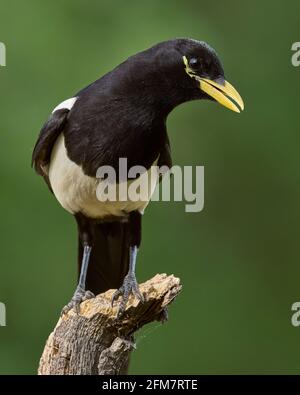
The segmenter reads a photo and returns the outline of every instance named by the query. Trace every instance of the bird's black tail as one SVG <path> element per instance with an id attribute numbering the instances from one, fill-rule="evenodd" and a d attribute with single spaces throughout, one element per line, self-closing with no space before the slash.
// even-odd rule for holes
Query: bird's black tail
<path id="1" fill-rule="evenodd" d="M 127 222 L 112 222 L 98 223 L 85 217 L 84 224 L 84 231 L 87 231 L 91 237 L 92 243 L 92 248 L 88 268 L 86 283 L 86 289 L 91 291 L 96 295 L 112 288 L 118 288 L 122 285 L 124 277 L 126 276 L 129 266 L 129 231 Z M 83 254 L 82 233 L 83 229 L 79 221 L 77 221 L 79 234 L 78 246 L 78 256 L 79 274 L 80 272 Z"/>

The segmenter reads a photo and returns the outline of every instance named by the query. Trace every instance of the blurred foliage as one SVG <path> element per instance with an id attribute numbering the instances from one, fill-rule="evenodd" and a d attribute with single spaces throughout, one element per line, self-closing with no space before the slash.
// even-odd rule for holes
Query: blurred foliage
<path id="1" fill-rule="evenodd" d="M 7 67 L 0 68 L 1 148 L 0 162 L 1 196 L 0 301 L 7 304 L 7 327 L 0 327 L 0 373 L 35 373 L 46 338 L 53 328 L 61 308 L 71 298 L 76 278 L 76 229 L 71 216 L 62 209 L 30 167 L 30 157 L 40 127 L 56 104 L 105 73 L 125 58 L 162 40 L 184 36 L 207 41 L 217 50 L 223 62 L 228 80 L 236 86 L 245 100 L 246 110 L 239 116 L 212 102 L 192 102 L 180 106 L 169 117 L 168 126 L 172 147 L 174 163 L 181 165 L 205 165 L 205 210 L 197 214 L 184 213 L 184 203 L 152 203 L 147 210 L 144 220 L 143 247 L 139 255 L 138 277 L 141 282 L 158 272 L 173 273 L 182 278 L 183 292 L 170 310 L 169 323 L 159 328 L 155 325 L 138 336 L 138 347 L 132 357 L 131 373 L 299 373 L 299 329 L 290 326 L 291 304 L 299 299 L 300 284 L 299 241 L 300 186 L 299 179 L 299 93 L 300 69 L 291 66 L 291 44 L 299 40 L 299 2 L 247 1 L 158 0 L 138 1 L 78 0 L 42 1 L 0 0 L 0 40 L 7 45 Z"/>

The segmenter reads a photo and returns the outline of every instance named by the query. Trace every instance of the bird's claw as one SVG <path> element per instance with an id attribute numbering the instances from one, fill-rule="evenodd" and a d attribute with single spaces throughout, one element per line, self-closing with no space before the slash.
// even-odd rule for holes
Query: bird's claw
<path id="1" fill-rule="evenodd" d="M 94 298 L 95 296 L 91 291 L 87 291 L 82 288 L 78 286 L 71 300 L 62 310 L 61 315 L 63 315 L 67 313 L 72 309 L 74 309 L 77 315 L 78 314 L 80 313 L 80 303 L 88 299 Z"/>
<path id="2" fill-rule="evenodd" d="M 117 317 L 118 318 L 124 313 L 130 294 L 132 294 L 142 302 L 144 302 L 144 298 L 139 289 L 139 287 L 135 277 L 134 274 L 127 274 L 125 278 L 121 287 L 115 291 L 112 297 L 111 303 L 112 307 L 113 307 L 115 300 L 116 302 L 119 297 L 123 297 L 122 298 L 120 302 L 118 310 Z"/>

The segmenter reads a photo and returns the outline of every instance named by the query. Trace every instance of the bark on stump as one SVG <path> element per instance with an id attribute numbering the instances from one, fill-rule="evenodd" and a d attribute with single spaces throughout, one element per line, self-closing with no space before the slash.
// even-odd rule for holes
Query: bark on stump
<path id="1" fill-rule="evenodd" d="M 43 375 L 71 375 L 75 374 L 90 375 L 115 375 L 127 373 L 130 353 L 135 348 L 134 339 L 134 333 L 148 323 L 155 321 L 163 321 L 166 317 L 166 309 L 179 293 L 181 289 L 180 280 L 172 275 L 158 274 L 150 280 L 140 285 L 140 290 L 146 300 L 143 304 L 135 296 L 130 297 L 125 313 L 120 319 L 116 318 L 118 304 L 111 308 L 111 298 L 114 290 L 109 290 L 93 299 L 87 300 L 81 304 L 79 316 L 73 310 L 60 318 L 55 328 L 47 340 L 39 365 L 38 374 Z"/>

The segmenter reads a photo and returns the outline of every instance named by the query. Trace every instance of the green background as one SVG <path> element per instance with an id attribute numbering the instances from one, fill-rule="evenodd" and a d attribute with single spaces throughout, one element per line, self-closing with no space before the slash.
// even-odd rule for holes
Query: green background
<path id="1" fill-rule="evenodd" d="M 57 104 L 105 73 L 130 55 L 166 39 L 185 36 L 207 41 L 217 50 L 223 62 L 227 79 L 234 84 L 244 98 L 246 108 L 244 114 L 238 115 L 212 102 L 193 102 L 182 105 L 173 111 L 168 121 L 174 163 L 180 165 L 205 165 L 205 210 L 195 214 L 184 213 L 184 203 L 151 203 L 144 218 L 143 243 L 138 262 L 138 277 L 141 282 L 160 272 L 173 273 L 182 279 L 183 291 L 169 311 L 170 319 L 167 325 L 154 324 L 137 336 L 137 349 L 132 357 L 131 373 L 195 373 L 299 373 L 300 364 L 299 349 L 300 329 L 291 325 L 291 305 L 300 299 L 299 184 L 299 91 L 300 69 L 291 65 L 291 44 L 300 40 L 299 23 L 300 1 L 171 1 L 167 0 L 89 1 L 77 0 L 43 1 L 0 0 L 0 40 L 7 45 L 7 67 L 0 67 L 0 178 L 1 182 L 0 259 L 0 301 L 7 305 L 7 327 L 0 327 L 0 373 L 35 373 L 46 338 L 54 326 L 61 308 L 71 298 L 76 278 L 76 228 L 73 218 L 59 206 L 42 181 L 30 168 L 31 153 L 40 127 Z"/>

